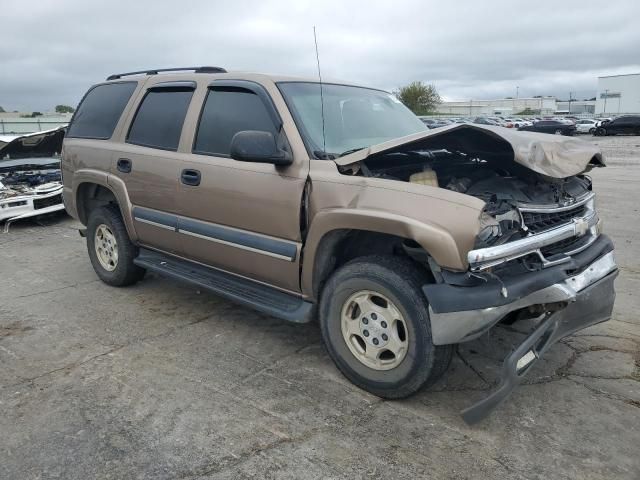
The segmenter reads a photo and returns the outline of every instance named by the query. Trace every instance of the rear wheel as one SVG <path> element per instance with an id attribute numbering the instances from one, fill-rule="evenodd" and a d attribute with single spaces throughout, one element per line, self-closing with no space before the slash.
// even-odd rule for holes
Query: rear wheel
<path id="1" fill-rule="evenodd" d="M 427 281 L 421 271 L 409 260 L 388 256 L 371 256 L 357 259 L 347 264 L 334 273 L 323 290 L 320 303 L 320 322 L 323 338 L 329 354 L 342 373 L 354 384 L 378 396 L 385 398 L 403 398 L 436 381 L 446 370 L 451 360 L 453 346 L 434 346 L 432 342 L 427 302 L 419 287 Z"/>
<path id="2" fill-rule="evenodd" d="M 109 205 L 91 210 L 87 224 L 87 232 L 86 237 L 89 256 L 95 272 L 102 281 L 113 286 L 125 286 L 130 285 L 143 278 L 146 270 L 132 263 L 137 254 L 137 249 L 130 240 L 118 207 L 113 205 Z"/>
<path id="3" fill-rule="evenodd" d="M 590 134 L 594 135 L 596 130 L 596 128 L 590 128 L 589 131 Z"/>
<path id="4" fill-rule="evenodd" d="M 599 126 L 596 130 L 595 135 L 598 136 L 606 136 L 606 131 L 604 128 L 600 127 Z"/>

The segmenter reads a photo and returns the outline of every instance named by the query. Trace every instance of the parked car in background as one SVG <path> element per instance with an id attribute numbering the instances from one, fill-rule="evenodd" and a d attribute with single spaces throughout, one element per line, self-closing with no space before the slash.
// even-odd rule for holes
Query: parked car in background
<path id="1" fill-rule="evenodd" d="M 596 130 L 598 121 L 594 119 L 583 119 L 576 121 L 576 133 L 587 133 L 594 134 Z"/>
<path id="2" fill-rule="evenodd" d="M 624 115 L 607 122 L 603 122 L 595 131 L 595 135 L 601 136 L 623 134 L 636 135 L 640 135 L 640 116 L 628 115 Z"/>
<path id="3" fill-rule="evenodd" d="M 449 120 L 445 119 L 441 119 L 435 118 L 437 119 L 426 117 L 419 117 L 422 122 L 430 129 L 436 128 L 452 124 L 453 122 Z"/>
<path id="4" fill-rule="evenodd" d="M 60 164 L 60 156 L 65 129 L 61 127 L 55 129 L 17 136 L 0 136 L 0 222 L 4 221 L 4 232 L 8 231 L 10 224 L 16 221 L 64 210 L 62 195 L 62 184 Z"/>
<path id="5" fill-rule="evenodd" d="M 422 122 L 429 128 L 435 128 L 436 124 L 436 122 L 434 119 L 430 118 L 423 117 L 419 117 Z"/>
<path id="6" fill-rule="evenodd" d="M 612 120 L 614 119 L 611 117 L 606 117 L 604 118 L 599 118 L 597 122 L 597 127 L 602 126 L 602 124 L 603 124 Z"/>
<path id="7" fill-rule="evenodd" d="M 501 125 L 496 121 L 486 117 L 476 117 L 473 121 L 472 123 L 484 125 L 488 125 L 499 126 Z"/>
<path id="8" fill-rule="evenodd" d="M 531 131 L 536 132 L 572 136 L 576 130 L 576 126 L 559 120 L 543 120 L 538 122 L 537 122 L 530 126 L 525 126 L 518 129 L 521 131 Z"/>

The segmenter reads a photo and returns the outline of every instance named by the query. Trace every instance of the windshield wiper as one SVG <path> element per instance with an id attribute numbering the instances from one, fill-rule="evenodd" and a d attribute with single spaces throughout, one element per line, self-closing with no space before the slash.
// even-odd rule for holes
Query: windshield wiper
<path id="1" fill-rule="evenodd" d="M 337 158 L 335 154 L 324 152 L 326 151 L 320 150 L 314 150 L 313 153 L 316 158 L 323 160 L 332 160 L 336 158 Z"/>
<path id="2" fill-rule="evenodd" d="M 347 155 L 361 150 L 368 147 L 357 147 L 359 148 L 354 148 L 341 153 L 338 157 L 339 158 Z"/>

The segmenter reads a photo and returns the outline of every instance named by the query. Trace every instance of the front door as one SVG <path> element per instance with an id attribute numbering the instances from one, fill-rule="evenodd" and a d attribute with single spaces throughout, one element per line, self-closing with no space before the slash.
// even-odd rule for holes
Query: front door
<path id="1" fill-rule="evenodd" d="M 183 165 L 183 177 L 179 185 L 181 217 L 179 225 L 184 251 L 184 256 L 229 272 L 249 277 L 286 290 L 299 292 L 299 267 L 301 244 L 300 209 L 308 171 L 308 159 L 296 158 L 290 166 L 277 167 L 272 164 L 235 161 L 229 156 L 232 137 L 239 131 L 252 130 L 271 132 L 285 149 L 288 144 L 280 116 L 271 97 L 263 86 L 253 82 L 216 80 L 207 89 L 202 110 L 194 134 L 192 154 L 187 156 Z"/>

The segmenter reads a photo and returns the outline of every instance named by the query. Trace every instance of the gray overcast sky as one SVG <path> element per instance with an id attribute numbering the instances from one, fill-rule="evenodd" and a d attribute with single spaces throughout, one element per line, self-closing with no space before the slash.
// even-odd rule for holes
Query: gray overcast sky
<path id="1" fill-rule="evenodd" d="M 391 90 L 416 79 L 434 83 L 445 99 L 475 99 L 514 96 L 517 85 L 521 96 L 546 95 L 568 96 L 570 90 L 580 98 L 595 96 L 597 75 L 640 72 L 640 2 L 635 0 L 617 1 L 516 1 L 346 1 L 322 0 L 308 1 L 214 1 L 111 0 L 100 2 L 88 0 L 1 0 L 0 5 L 0 105 L 7 110 L 51 110 L 59 103 L 75 106 L 88 86 L 115 72 L 174 66 L 217 65 L 230 69 L 309 76 L 316 74 L 312 26 L 317 26 L 323 77 L 346 80 Z"/>

